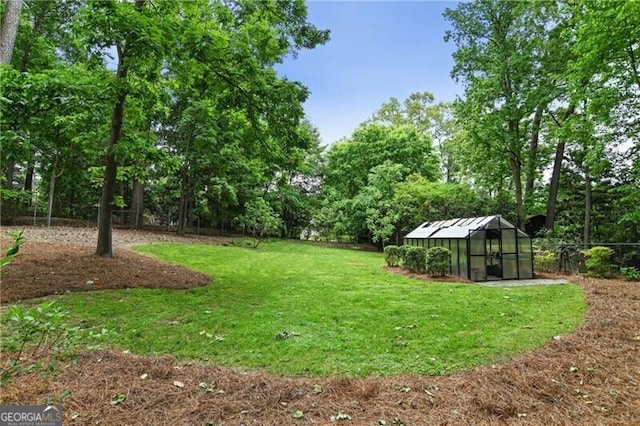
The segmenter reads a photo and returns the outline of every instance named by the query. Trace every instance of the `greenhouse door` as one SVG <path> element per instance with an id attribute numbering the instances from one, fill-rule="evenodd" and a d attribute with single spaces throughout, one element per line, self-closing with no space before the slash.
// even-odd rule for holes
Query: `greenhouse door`
<path id="1" fill-rule="evenodd" d="M 486 264 L 487 278 L 488 280 L 497 279 L 502 279 L 503 276 L 502 271 L 501 248 L 501 233 L 499 229 L 488 229 L 486 232 Z"/>

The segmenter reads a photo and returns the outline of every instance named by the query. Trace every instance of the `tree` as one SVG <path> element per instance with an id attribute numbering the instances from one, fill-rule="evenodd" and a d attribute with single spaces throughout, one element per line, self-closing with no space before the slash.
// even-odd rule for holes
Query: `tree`
<path id="1" fill-rule="evenodd" d="M 432 182 L 427 181 L 424 177 L 415 174 L 409 176 L 395 187 L 395 192 L 391 203 L 397 216 L 398 228 L 401 234 L 406 234 L 425 221 L 432 221 L 456 218 L 481 216 L 493 210 L 490 201 L 478 195 L 475 189 L 464 183 L 457 184 Z"/>
<path id="2" fill-rule="evenodd" d="M 105 158 L 105 169 L 98 218 L 98 240 L 95 255 L 102 257 L 112 257 L 111 225 L 118 164 L 116 157 L 116 148 L 121 139 L 125 115 L 125 105 L 127 98 L 134 87 L 133 78 L 138 77 L 143 80 L 156 78 L 159 72 L 160 61 L 165 45 L 171 41 L 171 33 L 165 30 L 168 20 L 167 15 L 173 12 L 172 7 L 167 7 L 168 3 L 152 7 L 144 0 L 136 0 L 135 3 L 123 3 L 115 1 L 89 1 L 86 7 L 81 10 L 79 30 L 87 41 L 85 48 L 88 54 L 100 57 L 107 55 L 106 48 L 115 50 L 116 71 L 112 81 L 113 97 L 110 126 Z"/>
<path id="3" fill-rule="evenodd" d="M 375 123 L 364 123 L 353 133 L 352 137 L 332 145 L 326 156 L 325 177 L 323 184 L 323 193 L 327 203 L 322 212 L 322 217 L 331 218 L 335 235 L 348 235 L 360 241 L 369 241 L 374 238 L 378 241 L 385 241 L 395 228 L 395 220 L 389 214 L 388 202 L 393 197 L 392 183 L 399 182 L 412 173 L 420 174 L 430 181 L 439 178 L 438 161 L 432 150 L 430 137 L 410 125 L 386 125 Z"/>
<path id="4" fill-rule="evenodd" d="M 7 0 L 5 7 L 5 10 L 0 31 L 0 65 L 10 63 L 13 52 L 19 24 L 20 13 L 22 8 L 23 0 Z"/>
<path id="5" fill-rule="evenodd" d="M 431 180 L 436 180 L 439 176 L 437 157 L 433 153 L 429 136 L 419 132 L 415 127 L 403 125 L 399 126 L 393 125 L 389 126 L 375 123 L 369 124 L 365 123 L 355 130 L 351 138 L 333 144 L 327 154 L 325 185 L 335 188 L 346 197 L 350 198 L 356 195 L 367 183 L 368 176 L 372 168 L 382 164 L 387 160 L 393 163 L 402 165 L 403 177 L 412 173 L 418 173 Z"/>
<path id="6" fill-rule="evenodd" d="M 640 129 L 638 103 L 640 84 L 638 65 L 639 52 L 637 41 L 639 37 L 638 5 L 634 2 L 617 2 L 596 1 L 577 3 L 563 3 L 561 9 L 561 20 L 557 23 L 562 37 L 555 38 L 562 47 L 557 57 L 563 58 L 553 75 L 563 83 L 562 102 L 558 103 L 555 111 L 548 109 L 554 123 L 547 136 L 557 140 L 553 171 L 549 191 L 546 228 L 555 231 L 556 206 L 563 163 L 577 150 L 585 153 L 578 162 L 585 165 L 600 152 L 613 152 L 617 147 L 632 146 L 631 140 L 636 139 Z M 598 165 L 594 164 L 585 183 L 585 204 L 589 205 L 589 183 L 595 178 L 594 184 L 598 184 Z M 587 214 L 583 234 L 585 238 L 589 236 L 589 217 Z M 595 155 L 587 154 L 589 149 L 594 149 Z M 584 132 L 586 123 L 591 130 Z"/>
<path id="7" fill-rule="evenodd" d="M 373 243 L 381 243 L 383 247 L 388 241 L 396 229 L 397 223 L 397 217 L 392 203 L 395 187 L 402 179 L 403 175 L 402 171 L 403 167 L 401 164 L 394 164 L 387 160 L 383 164 L 373 167 L 368 177 L 368 185 L 354 198 L 354 205 L 355 209 L 366 212 L 366 226 L 372 237 Z"/>
<path id="8" fill-rule="evenodd" d="M 454 132 L 451 104 L 441 102 L 436 104 L 434 96 L 429 92 L 414 92 L 401 103 L 397 98 L 393 97 L 375 112 L 369 122 L 395 126 L 413 126 L 420 132 L 430 136 L 436 153 L 440 157 L 441 169 L 444 179 L 448 182 L 454 180 L 458 167 L 452 152 L 452 140 Z"/>
<path id="9" fill-rule="evenodd" d="M 302 103 L 308 91 L 299 83 L 279 78 L 272 66 L 289 54 L 294 54 L 298 49 L 311 48 L 328 40 L 328 32 L 319 30 L 306 22 L 306 6 L 300 0 L 289 4 L 269 1 L 262 2 L 260 8 L 251 2 L 234 4 L 202 2 L 186 5 L 183 11 L 185 31 L 178 36 L 178 47 L 169 61 L 170 75 L 174 87 L 171 122 L 165 129 L 168 141 L 183 160 L 179 178 L 181 187 L 178 214 L 178 231 L 184 232 L 191 218 L 196 194 L 207 186 L 219 189 L 207 203 L 216 205 L 219 212 L 221 203 L 236 210 L 243 200 L 243 193 L 253 197 L 255 187 L 273 180 L 280 165 L 285 165 L 297 149 L 305 149 L 306 140 L 297 131 L 303 115 Z M 223 214 L 231 218 L 236 215 Z"/>
<path id="10" fill-rule="evenodd" d="M 548 28 L 553 25 L 554 5 L 549 2 L 530 3 L 495 0 L 484 0 L 471 3 L 462 3 L 454 9 L 447 9 L 445 16 L 452 24 L 454 29 L 446 33 L 445 40 L 455 42 L 457 49 L 454 55 L 455 65 L 451 76 L 464 82 L 466 100 L 457 103 L 457 115 L 463 118 L 468 137 L 484 150 L 485 161 L 489 159 L 493 165 L 506 159 L 515 195 L 517 214 L 517 225 L 522 228 L 525 220 L 525 188 L 533 190 L 532 180 L 537 160 L 537 141 L 542 111 L 550 100 L 542 66 L 544 55 L 548 51 L 549 35 Z M 528 185 L 523 186 L 524 179 L 529 174 Z M 531 166 L 526 168 L 527 161 Z"/>
<path id="11" fill-rule="evenodd" d="M 237 218 L 238 222 L 248 230 L 255 240 L 254 248 L 258 247 L 264 236 L 270 233 L 275 233 L 282 224 L 279 217 L 268 203 L 262 198 L 254 198 L 245 205 L 245 213 Z"/>
<path id="12" fill-rule="evenodd" d="M 574 122 L 579 123 L 582 137 L 578 141 L 578 162 L 585 177 L 585 203 L 584 244 L 589 245 L 591 222 L 590 218 L 592 183 L 593 178 L 600 176 L 609 165 L 604 161 L 606 153 L 610 153 L 617 147 L 633 152 L 638 149 L 638 138 L 640 134 L 640 47 L 640 6 L 635 3 L 596 1 L 583 4 L 570 4 L 569 9 L 576 39 L 571 49 L 576 59 L 569 67 L 568 78 L 573 103 L 582 106 L 579 117 L 575 117 Z"/>

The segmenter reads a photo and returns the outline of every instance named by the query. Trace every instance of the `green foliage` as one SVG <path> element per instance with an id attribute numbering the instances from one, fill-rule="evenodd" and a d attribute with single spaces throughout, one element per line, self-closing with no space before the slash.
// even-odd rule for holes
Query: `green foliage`
<path id="1" fill-rule="evenodd" d="M 426 283 L 386 271 L 382 253 L 331 247 L 304 242 L 276 241 L 253 251 L 231 246 L 156 244 L 138 249 L 167 261 L 180 263 L 215 277 L 214 284 L 182 292 L 166 289 L 137 289 L 74 293 L 62 296 L 56 301 L 73 314 L 74 320 L 87 325 L 100 325 L 114 330 L 107 337 L 112 349 L 152 355 L 171 354 L 185 360 L 204 360 L 215 365 L 259 370 L 278 375 L 312 377 L 333 375 L 354 376 L 413 374 L 430 375 L 462 370 L 480 364 L 487 365 L 542 346 L 555 336 L 568 333 L 582 322 L 585 309 L 584 294 L 579 285 L 492 288 L 452 283 Z M 281 340 L 274 338 L 284 331 L 291 338 Z"/>
<path id="2" fill-rule="evenodd" d="M 417 273 L 422 273 L 426 272 L 426 263 L 427 249 L 423 247 L 408 246 L 406 252 L 404 266 L 412 272 Z"/>
<path id="3" fill-rule="evenodd" d="M 633 267 L 621 267 L 620 269 L 620 273 L 624 280 L 629 281 L 640 281 L 640 269 Z"/>
<path id="4" fill-rule="evenodd" d="M 426 253 L 426 269 L 429 274 L 440 277 L 445 276 L 451 265 L 451 250 L 444 247 L 430 247 Z"/>
<path id="5" fill-rule="evenodd" d="M 533 242 L 535 250 L 542 251 L 542 259 L 534 252 L 534 265 L 537 269 L 536 262 L 536 257 L 540 263 L 541 270 L 572 272 L 578 272 L 581 255 L 581 250 L 583 246 L 581 239 L 577 238 L 571 238 L 567 236 L 553 236 L 548 232 L 542 237 L 536 238 Z M 547 260 L 542 260 L 545 256 Z"/>
<path id="6" fill-rule="evenodd" d="M 264 236 L 278 231 L 282 224 L 280 217 L 274 211 L 268 203 L 262 198 L 257 198 L 248 202 L 245 206 L 245 213 L 237 218 L 238 222 L 244 226 L 252 235 L 255 240 L 254 248 L 257 248 Z"/>
<path id="7" fill-rule="evenodd" d="M 558 260 L 555 253 L 550 250 L 542 250 L 534 253 L 534 270 L 542 272 L 557 272 L 558 268 Z"/>
<path id="8" fill-rule="evenodd" d="M 11 262 L 11 259 L 18 255 L 19 249 L 24 240 L 23 231 L 8 233 L 8 235 L 14 239 L 14 241 L 9 249 L 2 256 L 0 260 L 0 268 L 4 267 Z"/>
<path id="9" fill-rule="evenodd" d="M 387 245 L 384 249 L 384 257 L 386 262 L 389 267 L 395 267 L 399 265 L 401 259 L 400 258 L 399 247 L 395 245 Z"/>
<path id="10" fill-rule="evenodd" d="M 402 175 L 406 176 L 411 173 L 418 173 L 430 180 L 435 180 L 438 176 L 437 158 L 433 155 L 430 137 L 409 126 L 387 126 L 374 123 L 362 125 L 355 130 L 351 138 L 340 141 L 332 145 L 327 155 L 327 169 L 326 185 L 337 189 L 339 193 L 348 198 L 354 197 L 367 183 L 369 175 L 374 167 L 382 165 L 387 161 L 393 164 L 402 165 Z"/>
<path id="11" fill-rule="evenodd" d="M 499 189 L 503 179 L 509 179 L 513 185 L 518 225 L 523 227 L 525 218 L 524 206 L 525 188 L 523 177 L 533 182 L 541 169 L 538 159 L 537 144 L 528 144 L 529 140 L 538 140 L 539 123 L 532 123 L 535 109 L 542 110 L 558 90 L 545 74 L 551 72 L 549 60 L 556 53 L 554 49 L 559 45 L 553 37 L 558 32 L 553 30 L 558 11 L 554 3 L 492 1 L 460 3 L 455 9 L 447 9 L 444 14 L 454 28 L 446 33 L 445 40 L 454 42 L 457 49 L 453 55 L 455 62 L 451 75 L 465 84 L 465 98 L 456 104 L 456 116 L 463 119 L 462 124 L 466 133 L 467 163 L 473 170 L 481 170 L 482 175 L 496 184 L 495 189 Z"/>
<path id="12" fill-rule="evenodd" d="M 68 312 L 54 306 L 54 302 L 45 302 L 32 309 L 24 309 L 14 305 L 9 308 L 4 317 L 3 327 L 2 352 L 6 355 L 0 368 L 1 383 L 6 384 L 13 377 L 21 372 L 42 371 L 53 371 L 56 363 L 59 359 L 69 356 L 75 336 L 79 329 L 67 326 Z M 52 354 L 52 358 L 47 360 L 48 364 L 42 364 Z"/>
<path id="13" fill-rule="evenodd" d="M 354 208 L 358 211 L 365 211 L 366 216 L 365 221 L 366 227 L 372 235 L 372 241 L 386 243 L 396 228 L 397 216 L 394 211 L 392 202 L 394 189 L 396 185 L 402 178 L 402 165 L 386 161 L 384 163 L 371 169 L 368 179 L 368 184 L 354 199 Z"/>
<path id="14" fill-rule="evenodd" d="M 612 273 L 611 257 L 614 252 L 611 248 L 601 246 L 597 246 L 581 251 L 585 258 L 585 264 L 588 274 L 597 277 L 610 277 Z"/>
<path id="15" fill-rule="evenodd" d="M 402 182 L 395 186 L 392 203 L 393 211 L 397 216 L 397 220 L 401 230 L 405 234 L 422 222 L 464 217 L 473 217 L 483 214 L 489 214 L 488 208 L 489 202 L 483 198 L 469 184 L 461 184 L 430 182 L 422 176 L 414 174 L 409 176 Z"/>
<path id="16" fill-rule="evenodd" d="M 400 260 L 401 264 L 406 265 L 407 253 L 409 249 L 411 246 L 406 245 L 402 245 L 398 247 L 398 256 Z"/>
<path id="17" fill-rule="evenodd" d="M 355 131 L 351 137 L 333 144 L 326 155 L 325 177 L 322 193 L 328 208 L 331 212 L 333 233 L 337 235 L 346 234 L 359 241 L 387 242 L 398 227 L 398 218 L 393 199 L 396 186 L 410 174 L 415 173 L 434 181 L 439 175 L 437 158 L 433 153 L 430 137 L 410 125 L 384 125 L 377 123 L 364 123 Z"/>
<path id="18" fill-rule="evenodd" d="M 445 182 L 454 182 L 457 178 L 458 166 L 452 150 L 455 128 L 453 118 L 451 114 L 451 104 L 436 103 L 433 94 L 428 92 L 417 92 L 411 94 L 401 103 L 397 98 L 392 97 L 375 112 L 370 121 L 374 123 L 397 126 L 406 125 L 414 127 L 422 133 L 430 136 L 434 145 L 434 151 L 440 159 L 442 172 Z"/>

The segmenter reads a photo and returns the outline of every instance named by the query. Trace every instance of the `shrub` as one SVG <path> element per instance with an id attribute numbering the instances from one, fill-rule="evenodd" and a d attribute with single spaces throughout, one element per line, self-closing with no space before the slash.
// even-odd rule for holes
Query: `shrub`
<path id="1" fill-rule="evenodd" d="M 393 267 L 398 266 L 400 261 L 399 251 L 399 247 L 395 245 L 389 245 L 384 248 L 384 257 L 386 262 L 388 266 Z"/>
<path id="2" fill-rule="evenodd" d="M 54 301 L 42 304 L 31 310 L 23 309 L 16 306 L 9 307 L 4 324 L 2 348 L 4 353 L 9 353 L 5 362 L 0 367 L 0 382 L 5 385 L 12 377 L 20 372 L 42 368 L 46 370 L 49 366 L 40 365 L 40 360 L 46 358 L 47 353 L 62 354 L 68 349 L 69 335 L 75 333 L 78 329 L 68 327 L 64 321 L 68 313 L 53 307 Z M 55 363 L 55 359 L 49 361 Z"/>
<path id="3" fill-rule="evenodd" d="M 551 237 L 547 235 L 543 238 L 538 238 L 534 240 L 534 246 L 536 251 L 540 250 L 547 259 L 539 259 L 540 264 L 535 267 L 544 271 L 554 271 L 575 272 L 579 272 L 580 260 L 582 258 L 581 251 L 583 245 L 582 240 L 574 238 L 560 237 Z M 551 262 L 551 256 L 546 254 L 549 252 L 555 254 L 555 265 L 546 264 Z M 536 260 L 534 255 L 534 265 Z"/>
<path id="4" fill-rule="evenodd" d="M 398 253 L 401 264 L 406 265 L 406 258 L 407 252 L 410 246 L 404 245 L 398 247 Z"/>
<path id="5" fill-rule="evenodd" d="M 619 270 L 624 280 L 629 281 L 640 281 L 640 270 L 634 267 L 623 267 Z"/>
<path id="6" fill-rule="evenodd" d="M 426 268 L 429 273 L 433 275 L 442 277 L 446 275 L 446 273 L 449 269 L 451 261 L 451 252 L 448 248 L 436 246 L 428 249 L 426 253 Z"/>
<path id="7" fill-rule="evenodd" d="M 551 272 L 555 272 L 558 268 L 558 261 L 555 253 L 549 250 L 545 250 L 540 252 L 536 252 L 534 255 L 534 268 L 536 271 Z"/>
<path id="8" fill-rule="evenodd" d="M 254 248 L 257 248 L 264 236 L 276 231 L 282 226 L 282 222 L 280 218 L 269 204 L 262 198 L 258 198 L 245 203 L 245 214 L 237 217 L 236 220 L 240 222 L 252 235 L 255 241 Z"/>
<path id="9" fill-rule="evenodd" d="M 407 248 L 406 255 L 405 265 L 411 272 L 418 273 L 424 273 L 426 270 L 426 256 L 427 250 L 423 247 L 419 247 L 411 246 Z"/>
<path id="10" fill-rule="evenodd" d="M 607 247 L 597 246 L 586 250 L 583 250 L 582 253 L 585 257 L 585 264 L 588 275 L 599 277 L 610 277 L 612 269 L 610 262 L 611 257 L 613 253 L 613 250 Z"/>
<path id="11" fill-rule="evenodd" d="M 89 343 L 85 348 L 92 350 L 99 348 L 100 341 L 107 335 L 108 331 L 104 328 L 99 332 L 70 325 L 67 321 L 70 313 L 54 306 L 54 302 L 45 302 L 32 309 L 22 308 L 16 305 L 9 307 L 2 319 L 2 340 L 0 346 L 4 358 L 0 366 L 0 386 L 6 385 L 12 378 L 21 373 L 28 372 L 51 373 L 57 372 L 58 361 L 71 359 L 75 357 L 81 341 Z"/>

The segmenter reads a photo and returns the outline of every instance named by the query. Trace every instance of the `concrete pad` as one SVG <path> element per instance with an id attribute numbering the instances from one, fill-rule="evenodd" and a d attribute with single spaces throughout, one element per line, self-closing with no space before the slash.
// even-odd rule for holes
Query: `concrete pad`
<path id="1" fill-rule="evenodd" d="M 525 279 L 523 280 L 502 280 L 492 281 L 478 282 L 477 284 L 485 286 L 500 287 L 517 287 L 521 286 L 544 285 L 552 285 L 565 284 L 569 281 L 565 279 Z"/>

